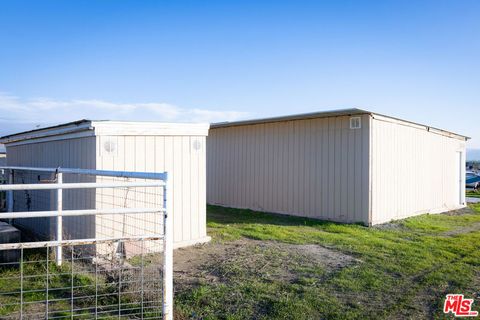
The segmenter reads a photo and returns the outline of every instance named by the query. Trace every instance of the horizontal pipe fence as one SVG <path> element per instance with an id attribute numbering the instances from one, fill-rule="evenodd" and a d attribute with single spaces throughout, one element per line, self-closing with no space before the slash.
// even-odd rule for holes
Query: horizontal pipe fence
<path id="1" fill-rule="evenodd" d="M 171 179 L 166 172 L 160 173 L 96 170 L 68 168 L 0 167 L 8 184 L 0 184 L 0 192 L 6 191 L 6 213 L 0 213 L 0 219 L 5 220 L 22 230 L 22 239 L 0 243 L 0 319 L 103 319 L 173 319 L 173 241 Z M 27 242 L 24 234 L 31 238 Z"/>

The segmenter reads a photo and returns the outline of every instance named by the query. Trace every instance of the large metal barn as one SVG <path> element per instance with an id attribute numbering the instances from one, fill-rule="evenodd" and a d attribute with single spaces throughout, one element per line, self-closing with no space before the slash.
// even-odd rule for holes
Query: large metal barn
<path id="1" fill-rule="evenodd" d="M 371 225 L 425 213 L 438 213 L 465 206 L 465 154 L 467 137 L 447 131 L 359 109 L 341 110 L 255 120 L 212 124 L 207 142 L 207 202 L 212 204 L 335 221 Z"/>

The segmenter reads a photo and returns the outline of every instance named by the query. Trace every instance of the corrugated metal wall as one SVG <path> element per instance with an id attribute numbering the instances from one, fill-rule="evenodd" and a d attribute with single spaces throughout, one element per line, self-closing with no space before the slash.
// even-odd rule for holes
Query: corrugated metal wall
<path id="1" fill-rule="evenodd" d="M 137 171 L 170 172 L 173 176 L 174 239 L 177 246 L 192 244 L 206 240 L 206 169 L 205 136 L 98 136 L 97 169 Z M 97 206 L 102 207 L 109 195 L 105 194 L 106 190 L 97 191 Z M 106 141 L 111 141 L 117 146 L 115 151 L 109 154 L 102 149 Z M 112 226 L 105 225 L 103 230 L 99 229 L 99 233 L 110 232 L 116 228 Z M 119 205 L 123 205 L 123 196 L 117 196 L 114 202 Z M 153 226 L 159 218 L 151 215 L 149 218 Z M 139 203 L 153 201 L 153 199 L 148 200 L 140 199 Z M 96 224 L 103 225 L 104 221 Z M 133 229 L 128 233 L 134 233 Z"/>
<path id="2" fill-rule="evenodd" d="M 460 140 L 429 132 L 422 128 L 384 117 L 374 116 L 372 124 L 372 224 L 387 222 L 393 219 L 399 219 L 418 214 L 444 211 L 458 207 L 459 192 L 456 180 L 460 169 L 456 163 L 457 152 L 461 151 L 465 156 L 465 142 Z M 464 161 L 461 165 L 463 171 L 465 166 Z M 464 179 L 465 173 L 460 175 Z"/>
<path id="3" fill-rule="evenodd" d="M 361 129 L 350 129 L 349 117 L 336 117 L 289 121 L 217 128 L 211 128 L 207 142 L 207 202 L 213 204 L 322 219 L 345 222 L 359 222 L 368 223 L 369 201 L 369 116 L 363 115 Z"/>
<path id="4" fill-rule="evenodd" d="M 7 163 L 6 154 L 0 154 L 0 166 L 5 166 Z"/>
<path id="5" fill-rule="evenodd" d="M 27 144 L 12 146 L 7 146 L 7 163 L 11 166 L 46 167 L 65 167 L 95 169 L 95 137 L 80 138 Z M 92 217 L 65 217 L 63 221 L 65 238 L 90 237 L 94 235 L 94 228 Z M 95 204 L 95 194 L 93 190 L 64 190 L 63 204 L 65 209 L 93 209 Z M 15 222 L 43 237 L 52 238 L 55 233 L 54 219 L 43 218 L 15 220 Z M 37 197 L 28 210 L 52 210 L 56 208 L 55 191 L 30 191 L 29 194 Z M 17 171 L 17 180 L 24 178 L 27 182 L 38 183 L 37 173 Z M 14 205 L 24 207 L 26 203 L 24 191 L 18 191 L 14 193 Z M 64 182 L 77 182 L 92 181 L 92 177 L 82 177 L 71 175 L 64 175 Z M 41 173 L 41 179 L 48 179 L 52 175 L 45 173 Z"/>
<path id="6" fill-rule="evenodd" d="M 8 147 L 8 165 L 38 167 L 64 167 L 135 171 L 169 172 L 173 175 L 174 219 L 174 236 L 177 247 L 206 241 L 206 169 L 205 136 L 98 136 L 92 137 L 36 143 Z M 134 188 L 127 196 L 123 190 L 113 189 L 64 190 L 64 209 L 84 209 L 122 207 L 126 204 L 124 199 L 128 197 L 129 205 L 148 207 L 153 204 L 163 205 L 162 193 L 146 188 Z M 64 217 L 64 238 L 106 237 L 119 236 L 122 229 L 122 216 L 102 216 L 90 217 Z M 130 223 L 127 228 L 128 235 L 150 232 L 159 232 L 161 217 L 152 214 L 143 221 L 136 214 L 126 218 Z M 40 235 L 46 236 L 55 234 L 54 219 L 42 218 L 40 219 L 22 219 L 21 225 Z M 51 210 L 56 207 L 55 192 L 41 191 L 46 193 L 41 201 L 31 201 L 34 206 L 29 210 Z M 71 175 L 64 175 L 64 182 L 96 181 L 94 177 Z M 101 149 L 106 140 L 115 142 L 115 152 L 108 153 Z M 24 203 L 23 191 L 15 193 L 16 203 Z M 47 173 L 41 178 L 49 178 Z M 97 178 L 98 182 L 107 178 Z"/>

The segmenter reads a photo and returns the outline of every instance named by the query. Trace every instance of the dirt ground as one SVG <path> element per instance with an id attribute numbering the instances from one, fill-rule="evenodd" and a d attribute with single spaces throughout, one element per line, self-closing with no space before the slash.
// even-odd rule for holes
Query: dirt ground
<path id="1" fill-rule="evenodd" d="M 259 276 L 261 274 L 262 278 L 268 278 L 290 282 L 294 282 L 302 275 L 298 271 L 298 267 L 305 269 L 311 268 L 316 270 L 320 269 L 327 274 L 354 263 L 356 259 L 348 255 L 317 245 L 312 244 L 302 245 L 288 244 L 272 241 L 260 241 L 248 239 L 243 239 L 225 243 L 219 242 L 214 242 L 175 250 L 174 257 L 174 273 L 176 291 L 187 290 L 198 283 L 199 279 L 204 282 L 224 282 L 239 268 L 241 272 Z"/>
<path id="2" fill-rule="evenodd" d="M 451 216 L 461 215 L 468 214 L 472 214 L 475 212 L 472 208 L 468 207 L 466 207 L 456 210 L 452 210 L 441 214 L 443 214 Z"/>

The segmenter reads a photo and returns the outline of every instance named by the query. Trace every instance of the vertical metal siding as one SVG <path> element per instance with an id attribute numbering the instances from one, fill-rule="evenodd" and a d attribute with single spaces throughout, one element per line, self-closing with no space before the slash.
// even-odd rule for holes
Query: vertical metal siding
<path id="1" fill-rule="evenodd" d="M 97 169 L 112 170 L 141 171 L 145 170 L 159 172 L 167 171 L 173 173 L 173 181 L 174 239 L 177 244 L 183 243 L 187 244 L 206 240 L 206 169 L 205 136 L 98 136 Z M 103 155 L 100 149 L 105 139 L 115 139 L 117 150 L 116 155 Z M 97 206 L 101 207 L 103 202 L 102 197 L 103 190 L 97 192 Z M 120 206 L 123 202 L 123 197 L 113 198 Z M 196 150 L 193 145 L 196 140 L 200 145 L 200 149 Z M 104 224 L 101 217 L 97 217 L 97 225 Z M 159 217 L 149 216 L 150 221 L 154 222 Z M 140 197 L 137 201 L 141 203 L 145 200 Z M 113 224 L 109 230 L 104 230 L 104 232 L 114 229 Z M 128 233 L 134 233 L 133 229 Z"/>
<path id="2" fill-rule="evenodd" d="M 457 139 L 440 135 L 397 121 L 391 121 L 380 117 L 372 120 L 372 213 L 372 223 L 375 224 L 389 221 L 393 219 L 399 219 L 418 214 L 440 212 L 458 208 L 458 190 L 455 190 L 455 170 L 459 170 L 455 165 L 456 152 L 461 151 L 465 156 L 465 142 Z"/>
<path id="3" fill-rule="evenodd" d="M 91 169 L 95 168 L 95 137 L 85 137 L 81 138 L 27 144 L 14 146 L 7 146 L 7 152 L 8 156 L 7 161 L 8 165 L 13 166 L 44 167 L 67 167 Z M 63 222 L 65 238 L 86 237 L 91 237 L 94 233 L 94 226 L 90 217 L 65 217 Z M 64 190 L 64 209 L 90 209 L 94 208 L 95 202 L 95 194 L 90 190 Z M 40 236 L 50 238 L 54 236 L 54 220 L 49 218 L 20 219 L 15 222 L 26 228 Z M 51 210 L 55 209 L 56 203 L 54 197 L 50 197 L 49 201 L 32 203 L 34 206 L 30 210 Z M 70 182 L 91 181 L 91 178 L 71 175 L 64 175 L 64 182 Z M 49 190 L 48 193 L 53 194 Z"/>
<path id="4" fill-rule="evenodd" d="M 309 217 L 344 222 L 359 222 L 368 223 L 369 201 L 369 116 L 362 116 L 362 128 L 352 130 L 349 126 L 349 116 L 288 121 L 217 128 L 211 128 L 207 143 L 207 201 L 212 204 Z"/>

